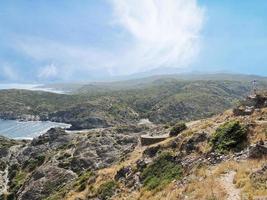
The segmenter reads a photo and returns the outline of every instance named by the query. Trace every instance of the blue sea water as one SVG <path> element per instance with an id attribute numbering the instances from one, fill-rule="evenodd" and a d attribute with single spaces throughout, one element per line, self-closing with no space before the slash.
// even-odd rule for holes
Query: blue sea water
<path id="1" fill-rule="evenodd" d="M 38 121 L 34 121 L 22 122 L 14 120 L 0 120 L 0 135 L 10 138 L 15 139 L 31 139 L 40 135 L 44 133 L 51 128 L 59 127 L 64 128 L 69 128 L 70 126 L 71 125 L 61 123 L 51 122 L 48 121 L 44 122 Z"/>

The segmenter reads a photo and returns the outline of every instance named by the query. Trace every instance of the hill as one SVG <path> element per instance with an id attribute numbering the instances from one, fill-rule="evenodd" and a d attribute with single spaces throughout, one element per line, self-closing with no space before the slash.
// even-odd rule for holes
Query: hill
<path id="1" fill-rule="evenodd" d="M 254 112 L 250 115 L 240 116 L 236 115 L 230 110 L 210 118 L 189 122 L 185 126 L 180 123 L 174 126 L 160 125 L 146 126 L 142 125 L 132 126 L 119 126 L 80 133 L 68 133 L 60 129 L 51 129 L 45 134 L 31 141 L 17 142 L 2 138 L 0 144 L 2 177 L 8 177 L 8 180 L 0 181 L 0 191 L 3 199 L 38 200 L 52 200 L 63 199 L 70 200 L 79 199 L 83 200 L 94 199 L 166 199 L 170 200 L 175 199 L 251 199 L 266 195 L 267 169 L 266 165 L 267 147 L 267 136 L 266 132 L 267 122 L 267 106 L 264 102 L 256 105 Z M 137 139 L 144 134 L 155 135 L 165 135 L 171 133 L 170 137 L 161 142 L 146 146 L 141 146 Z"/>
<path id="2" fill-rule="evenodd" d="M 37 119 L 68 123 L 73 124 L 72 129 L 82 129 L 106 127 L 122 124 L 136 124 L 140 119 L 147 118 L 151 121 L 158 124 L 180 120 L 188 121 L 208 117 L 230 108 L 239 100 L 251 92 L 251 84 L 250 80 L 255 77 L 239 75 L 220 75 L 183 76 L 183 80 L 180 76 L 154 77 L 137 80 L 133 80 L 121 82 L 103 83 L 97 83 L 78 87 L 70 94 L 57 94 L 38 91 L 14 90 L 0 90 L 0 117 L 6 119 L 19 119 L 28 120 Z M 259 80 L 258 87 L 265 87 L 267 83 L 266 79 L 262 77 L 257 77 Z"/>

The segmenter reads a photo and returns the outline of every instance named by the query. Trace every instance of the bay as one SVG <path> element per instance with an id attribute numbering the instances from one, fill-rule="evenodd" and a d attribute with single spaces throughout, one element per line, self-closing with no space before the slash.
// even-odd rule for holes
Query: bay
<path id="1" fill-rule="evenodd" d="M 44 133 L 51 128 L 59 127 L 64 128 L 68 128 L 71 126 L 68 124 L 59 123 L 47 121 L 44 122 L 40 121 L 30 121 L 24 122 L 13 120 L 0 120 L 0 135 L 10 138 L 15 139 L 31 139 L 40 135 Z"/>

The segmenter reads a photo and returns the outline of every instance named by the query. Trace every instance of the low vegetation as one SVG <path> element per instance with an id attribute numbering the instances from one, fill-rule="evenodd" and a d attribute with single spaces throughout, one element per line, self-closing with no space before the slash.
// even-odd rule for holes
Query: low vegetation
<path id="1" fill-rule="evenodd" d="M 76 180 L 74 184 L 74 187 L 78 188 L 76 190 L 79 192 L 83 191 L 83 189 L 84 191 L 86 187 L 89 179 L 94 176 L 94 173 L 93 172 L 89 170 L 89 171 L 82 173 Z"/>
<path id="2" fill-rule="evenodd" d="M 100 185 L 100 186 L 97 191 L 97 196 L 102 200 L 106 200 L 110 198 L 115 192 L 116 186 L 117 188 L 117 183 L 115 181 L 111 180 L 111 181 L 106 182 Z"/>
<path id="3" fill-rule="evenodd" d="M 161 187 L 167 184 L 176 179 L 180 178 L 182 174 L 182 168 L 179 164 L 175 163 L 174 158 L 170 153 L 162 153 L 159 157 L 142 172 L 141 177 L 143 181 L 144 185 L 148 190 L 152 190 L 158 187 Z"/>
<path id="4" fill-rule="evenodd" d="M 247 131 L 248 133 L 247 127 L 243 125 L 238 121 L 229 121 L 220 126 L 215 132 L 212 136 L 211 141 L 211 142 L 213 149 L 221 153 L 223 153 L 227 152 L 231 150 L 237 150 L 241 148 L 241 146 L 246 139 L 247 137 Z"/>

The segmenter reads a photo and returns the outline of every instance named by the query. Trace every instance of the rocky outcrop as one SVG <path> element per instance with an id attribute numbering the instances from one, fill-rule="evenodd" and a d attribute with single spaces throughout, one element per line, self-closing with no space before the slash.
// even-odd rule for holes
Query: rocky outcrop
<path id="1" fill-rule="evenodd" d="M 241 101 L 240 105 L 237 107 L 233 109 L 233 111 L 234 115 L 239 116 L 250 115 L 256 110 L 254 109 L 259 109 L 265 107 L 267 107 L 267 95 L 263 93 L 261 94 L 256 94 L 248 96 L 247 97 L 245 100 Z"/>
<path id="2" fill-rule="evenodd" d="M 256 158 L 261 158 L 265 156 L 267 156 L 267 143 L 265 143 L 262 141 L 259 142 L 255 145 L 249 147 L 248 156 L 249 158 L 258 159 Z"/>
<path id="3" fill-rule="evenodd" d="M 62 188 L 64 185 L 72 180 L 77 177 L 77 175 L 71 171 L 60 168 L 53 166 L 48 166 L 50 165 L 46 166 L 43 166 L 37 169 L 32 175 L 24 184 L 22 188 L 19 191 L 17 195 L 18 196 L 17 200 L 40 200 L 44 199 L 52 194 L 60 188 Z"/>
<path id="4" fill-rule="evenodd" d="M 146 148 L 143 153 L 144 156 L 152 157 L 156 156 L 156 155 L 160 149 L 162 147 L 159 145 L 155 146 L 154 146 Z"/>
<path id="5" fill-rule="evenodd" d="M 50 148 L 58 148 L 63 145 L 68 144 L 73 137 L 69 134 L 68 134 L 63 130 L 65 129 L 57 128 L 52 128 L 45 133 L 46 134 L 41 135 L 38 137 L 33 139 L 30 145 L 33 146 L 37 146 L 46 144 L 49 145 Z"/>
<path id="6" fill-rule="evenodd" d="M 30 199 L 35 200 L 41 200 L 56 192 L 65 185 L 69 184 L 80 175 L 83 171 L 94 171 L 101 168 L 107 167 L 122 159 L 136 147 L 138 143 L 138 139 L 141 129 L 134 129 L 124 130 L 125 132 L 120 131 L 116 128 L 98 129 L 82 133 L 68 133 L 60 128 L 52 128 L 44 134 L 30 141 L 22 143 L 23 145 L 18 146 L 11 155 L 9 148 L 19 143 L 15 141 L 2 138 L 0 138 L 0 151 L 1 155 L 0 172 L 4 170 L 8 168 L 9 199 L 13 199 L 26 200 Z M 6 156 L 6 161 L 4 160 L 4 156 Z M 0 176 L 6 174 L 0 173 Z M 135 130 L 140 132 L 135 132 Z"/>

